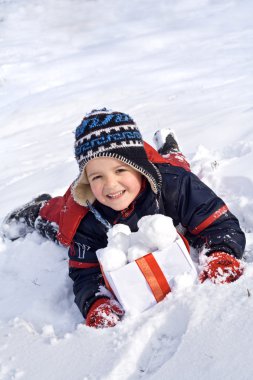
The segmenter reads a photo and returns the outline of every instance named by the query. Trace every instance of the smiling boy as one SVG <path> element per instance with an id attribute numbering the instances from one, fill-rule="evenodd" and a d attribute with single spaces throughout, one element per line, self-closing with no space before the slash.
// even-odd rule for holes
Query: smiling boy
<path id="1" fill-rule="evenodd" d="M 121 307 L 104 289 L 104 282 L 96 255 L 96 251 L 107 246 L 107 231 L 113 224 L 122 223 L 128 225 L 132 232 L 137 231 L 137 223 L 143 216 L 161 214 L 171 217 L 175 225 L 184 230 L 185 237 L 193 248 L 206 255 L 206 261 L 201 274 L 201 281 L 208 279 L 215 283 L 233 282 L 242 274 L 241 259 L 245 245 L 245 237 L 236 218 L 221 199 L 192 173 L 184 169 L 180 160 L 171 165 L 172 161 L 164 159 L 151 147 L 144 143 L 138 127 L 130 116 L 123 113 L 103 109 L 93 111 L 86 115 L 76 130 L 75 139 L 75 156 L 79 166 L 80 174 L 63 197 L 52 198 L 47 201 L 39 200 L 10 214 L 5 221 L 6 225 L 16 222 L 21 222 L 30 228 L 34 228 L 43 236 L 69 247 L 69 274 L 73 281 L 73 288 L 76 303 L 89 326 L 100 328 L 114 326 L 124 313 Z"/>

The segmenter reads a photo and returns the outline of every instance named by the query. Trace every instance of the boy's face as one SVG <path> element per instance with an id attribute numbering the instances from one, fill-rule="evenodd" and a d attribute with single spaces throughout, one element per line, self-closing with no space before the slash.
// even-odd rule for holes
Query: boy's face
<path id="1" fill-rule="evenodd" d="M 86 169 L 87 176 L 93 193 L 96 199 L 101 203 L 117 211 L 120 211 L 128 207 L 130 204 L 136 197 L 140 191 L 142 182 L 142 175 L 138 172 L 128 165 L 116 159 L 108 157 L 99 157 L 88 162 Z"/>

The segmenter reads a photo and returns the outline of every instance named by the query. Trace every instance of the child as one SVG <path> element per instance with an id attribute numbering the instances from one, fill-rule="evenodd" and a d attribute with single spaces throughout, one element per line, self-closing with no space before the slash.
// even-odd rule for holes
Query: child
<path id="1" fill-rule="evenodd" d="M 85 116 L 81 124 L 77 127 L 75 135 L 75 156 L 79 166 L 80 174 L 63 197 L 51 198 L 47 195 L 40 196 L 31 203 L 11 213 L 5 221 L 5 227 L 21 220 L 23 228 L 35 229 L 45 237 L 69 247 L 69 274 L 72 280 L 76 303 L 86 320 L 86 324 L 97 328 L 114 326 L 120 320 L 124 313 L 117 301 L 110 298 L 103 287 L 104 283 L 96 255 L 96 250 L 107 246 L 107 231 L 113 224 L 122 223 L 128 225 L 132 231 L 136 231 L 138 219 L 146 215 L 163 214 L 172 218 L 175 225 L 184 230 L 185 237 L 193 248 L 206 253 L 206 263 L 201 274 L 201 281 L 208 279 L 215 283 L 233 282 L 242 274 L 241 260 L 245 245 L 245 237 L 236 218 L 228 209 L 222 200 L 193 174 L 182 165 L 182 155 L 176 166 L 170 165 L 170 157 L 166 160 L 147 144 L 143 142 L 141 134 L 132 118 L 126 114 L 103 109 L 93 111 Z M 164 146 L 166 152 L 161 148 L 162 153 L 178 152 L 178 147 L 172 135 Z"/>

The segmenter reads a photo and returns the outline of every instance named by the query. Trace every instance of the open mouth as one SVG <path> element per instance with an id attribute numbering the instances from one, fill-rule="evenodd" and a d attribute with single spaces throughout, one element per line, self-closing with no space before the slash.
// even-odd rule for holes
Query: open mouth
<path id="1" fill-rule="evenodd" d="M 125 192 L 125 190 L 120 190 L 122 191 L 119 191 L 115 193 L 111 194 L 107 194 L 107 197 L 111 199 L 116 199 L 121 197 Z"/>

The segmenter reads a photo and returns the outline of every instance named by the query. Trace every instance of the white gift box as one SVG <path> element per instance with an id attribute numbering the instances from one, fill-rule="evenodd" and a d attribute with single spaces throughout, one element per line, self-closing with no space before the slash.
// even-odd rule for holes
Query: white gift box
<path id="1" fill-rule="evenodd" d="M 175 277 L 188 273 L 195 279 L 197 275 L 196 270 L 189 253 L 181 237 L 178 237 L 176 241 L 171 246 L 161 251 L 156 251 L 124 266 L 112 271 L 103 271 L 104 276 L 115 296 L 126 311 L 133 312 L 141 312 L 151 307 L 157 303 L 157 294 L 153 293 L 151 286 L 152 282 L 157 283 L 157 278 L 163 278 L 162 281 L 163 284 L 167 283 L 167 290 L 161 299 L 175 287 Z M 144 265 L 144 272 L 140 268 L 141 261 Z M 149 258 L 150 265 L 146 265 L 146 258 Z M 148 282 L 146 274 L 149 274 L 150 285 Z M 152 267 L 156 268 L 155 275 L 152 271 Z M 99 261 L 99 252 L 97 252 L 98 258 Z M 159 271 L 161 272 L 159 276 Z"/>

